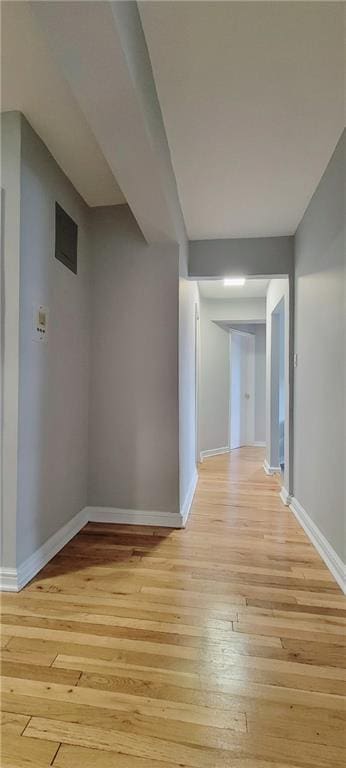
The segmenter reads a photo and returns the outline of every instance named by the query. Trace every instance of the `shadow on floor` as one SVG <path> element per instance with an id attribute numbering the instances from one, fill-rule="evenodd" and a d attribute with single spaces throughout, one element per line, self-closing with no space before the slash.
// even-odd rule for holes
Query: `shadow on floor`
<path id="1" fill-rule="evenodd" d="M 140 566 L 144 559 L 151 556 L 163 542 L 179 532 L 183 533 L 183 529 L 115 524 L 89 523 L 75 536 L 60 551 L 37 575 L 32 581 L 28 583 L 22 592 L 29 588 L 45 591 L 64 591 L 66 583 L 66 577 L 72 576 L 71 585 L 81 586 L 81 582 L 85 584 L 107 582 L 107 592 L 109 592 L 110 580 L 114 579 L 114 594 L 126 594 L 131 585 L 131 577 L 136 578 L 136 565 Z M 127 582 L 128 588 L 123 590 L 116 590 L 116 584 L 122 578 L 123 571 Z"/>

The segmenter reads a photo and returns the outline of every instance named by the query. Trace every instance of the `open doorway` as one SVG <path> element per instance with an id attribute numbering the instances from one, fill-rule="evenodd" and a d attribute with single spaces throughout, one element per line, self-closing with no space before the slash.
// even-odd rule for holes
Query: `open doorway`
<path id="1" fill-rule="evenodd" d="M 272 466 L 283 474 L 285 463 L 285 339 L 284 316 L 284 296 L 273 310 L 271 320 L 271 401 L 270 405 L 271 411 L 271 448 Z"/>
<path id="2" fill-rule="evenodd" d="M 201 459 L 228 452 L 237 446 L 244 445 L 264 448 L 266 439 L 266 296 L 269 280 L 248 278 L 243 285 L 228 286 L 224 281 L 199 281 L 200 297 L 200 366 L 198 427 L 199 453 Z"/>
<path id="3" fill-rule="evenodd" d="M 292 342 L 292 337 L 290 304 L 292 297 L 288 278 L 279 278 L 270 280 L 267 293 L 267 405 L 266 458 L 264 464 L 264 468 L 267 474 L 277 473 L 281 475 L 281 497 L 285 504 L 289 503 L 292 483 L 292 439 L 292 397 L 291 386 L 292 370 L 290 365 Z"/>
<path id="4" fill-rule="evenodd" d="M 272 457 L 273 462 L 283 476 L 285 467 L 285 404 L 286 400 L 285 383 L 285 299 L 283 296 L 272 312 L 271 331 L 271 435 Z"/>
<path id="5" fill-rule="evenodd" d="M 268 382 L 267 395 L 267 444 L 266 459 L 264 465 L 265 471 L 269 474 L 277 473 L 281 475 L 282 489 L 282 497 L 286 504 L 289 500 L 289 491 L 291 482 L 290 431 L 290 372 L 289 368 L 290 332 L 289 282 L 286 277 L 270 281 L 267 296 L 267 339 L 268 343 L 267 366 L 267 378 Z"/>
<path id="6" fill-rule="evenodd" d="M 230 435 L 229 444 L 231 450 L 247 445 L 253 445 L 255 441 L 255 338 L 253 334 L 232 329 L 230 333 Z"/>
<path id="7" fill-rule="evenodd" d="M 267 474 L 281 473 L 281 497 L 285 504 L 289 503 L 292 481 L 292 364 L 292 293 L 289 279 L 285 276 L 268 278 L 247 278 L 237 282 L 230 280 L 209 280 L 199 281 L 200 302 L 199 307 L 200 372 L 198 388 L 198 456 L 202 461 L 211 456 L 228 453 L 237 447 L 248 446 L 263 448 L 263 465 Z M 254 377 L 239 360 L 247 356 L 239 351 L 249 334 L 255 338 L 255 385 L 250 384 Z M 239 361 L 235 362 L 232 371 L 232 343 L 234 356 L 238 355 Z"/>

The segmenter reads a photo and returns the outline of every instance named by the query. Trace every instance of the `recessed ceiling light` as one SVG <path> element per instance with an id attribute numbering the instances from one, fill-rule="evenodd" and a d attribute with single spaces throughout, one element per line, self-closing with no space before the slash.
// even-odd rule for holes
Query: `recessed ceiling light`
<path id="1" fill-rule="evenodd" d="M 225 278 L 224 281 L 224 286 L 228 287 L 231 286 L 244 286 L 245 282 L 245 278 L 243 277 L 236 277 L 232 278 Z"/>

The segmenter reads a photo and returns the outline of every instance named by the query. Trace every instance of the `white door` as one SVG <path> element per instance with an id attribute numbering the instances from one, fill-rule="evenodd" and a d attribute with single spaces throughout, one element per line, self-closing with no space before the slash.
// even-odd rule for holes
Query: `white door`
<path id="1" fill-rule="evenodd" d="M 230 448 L 233 449 L 254 443 L 255 409 L 255 338 L 252 334 L 235 331 L 231 331 L 230 337 Z"/>

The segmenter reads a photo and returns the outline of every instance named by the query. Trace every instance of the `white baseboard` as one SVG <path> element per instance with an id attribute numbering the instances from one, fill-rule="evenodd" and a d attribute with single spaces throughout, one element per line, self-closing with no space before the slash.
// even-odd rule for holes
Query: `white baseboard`
<path id="1" fill-rule="evenodd" d="M 16 569 L 10 568 L 0 568 L 0 590 L 14 592 L 21 590 L 84 526 L 88 522 L 121 523 L 126 524 L 160 526 L 176 528 L 185 527 L 191 507 L 196 487 L 198 476 L 196 472 L 192 479 L 187 495 L 180 513 L 159 512 L 132 510 L 102 507 L 86 507 L 82 510 L 70 521 L 51 537 Z M 346 593 L 346 566 L 322 533 L 297 500 L 289 495 L 285 488 L 282 488 L 280 494 L 283 503 L 289 506 L 344 593 Z"/>
<path id="2" fill-rule="evenodd" d="M 259 441 L 255 441 L 251 443 L 249 443 L 250 446 L 255 447 L 266 447 L 266 442 Z"/>
<path id="3" fill-rule="evenodd" d="M 263 468 L 266 474 L 269 475 L 271 475 L 282 472 L 280 467 L 274 467 L 269 465 L 267 459 L 265 459 L 263 464 Z"/>
<path id="4" fill-rule="evenodd" d="M 193 476 L 186 496 L 180 512 L 181 520 L 181 527 L 185 527 L 189 516 L 197 484 L 198 480 L 198 474 L 196 468 Z"/>
<path id="5" fill-rule="evenodd" d="M 159 526 L 181 528 L 185 525 L 190 508 L 195 488 L 195 484 L 193 490 L 188 490 L 192 499 L 187 498 L 182 513 L 177 513 L 131 510 L 105 507 L 85 507 L 70 521 L 52 536 L 16 569 L 12 568 L 0 568 L 0 591 L 19 592 L 75 535 L 89 522 L 118 523 L 138 525 Z"/>
<path id="6" fill-rule="evenodd" d="M 292 498 L 291 496 L 283 486 L 282 487 L 280 493 L 281 494 L 279 494 L 282 501 L 285 506 L 289 506 L 291 504 Z"/>
<path id="7" fill-rule="evenodd" d="M 54 534 L 16 569 L 12 569 L 0 568 L 0 589 L 3 591 L 12 591 L 17 592 L 29 582 L 85 525 L 87 520 L 84 508 L 78 513 L 66 524 Z"/>
<path id="8" fill-rule="evenodd" d="M 324 561 L 327 567 L 337 582 L 344 593 L 346 593 L 346 566 L 323 534 L 305 510 L 300 504 L 295 497 L 291 498 L 290 508 L 312 543 Z"/>
<path id="9" fill-rule="evenodd" d="M 0 590 L 8 592 L 15 592 L 19 591 L 17 573 L 17 569 L 11 568 L 2 567 L 0 570 Z"/>
<path id="10" fill-rule="evenodd" d="M 110 523 L 132 525 L 142 525 L 177 528 L 182 527 L 182 517 L 180 513 L 125 509 L 108 507 L 89 506 L 84 509 L 88 522 Z"/>
<path id="11" fill-rule="evenodd" d="M 209 457 L 223 454 L 231 452 L 229 446 L 225 446 L 223 447 L 206 450 L 200 452 L 200 459 L 203 463 L 203 459 Z"/>

